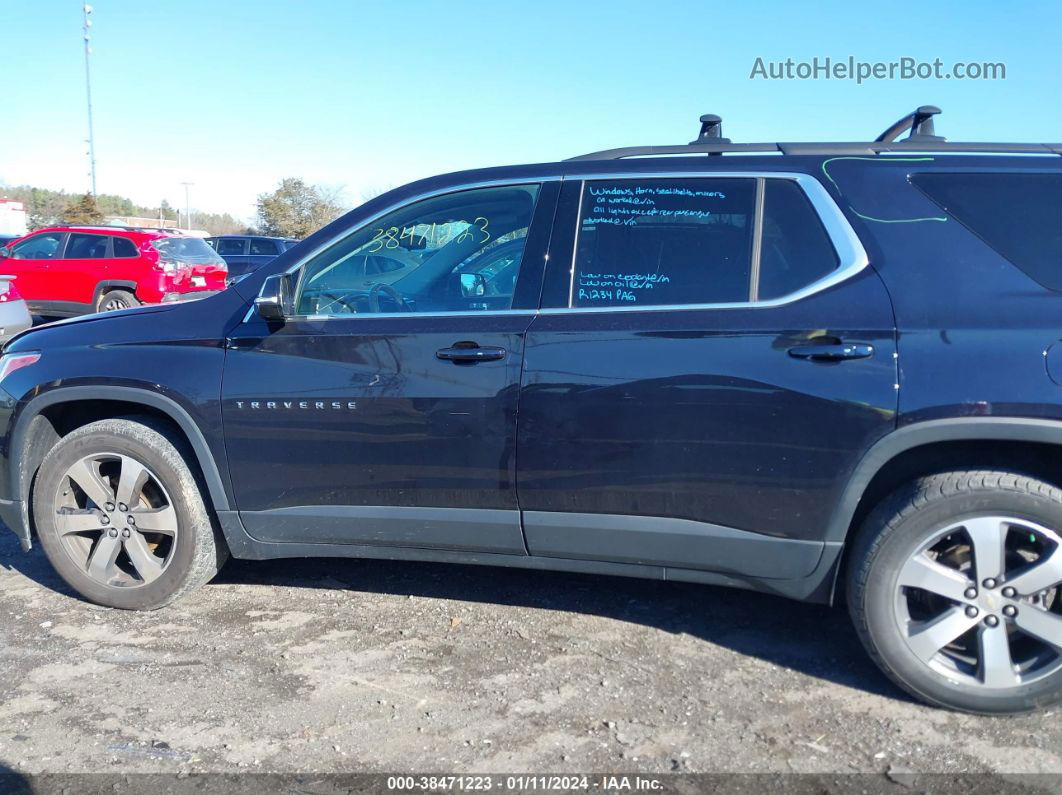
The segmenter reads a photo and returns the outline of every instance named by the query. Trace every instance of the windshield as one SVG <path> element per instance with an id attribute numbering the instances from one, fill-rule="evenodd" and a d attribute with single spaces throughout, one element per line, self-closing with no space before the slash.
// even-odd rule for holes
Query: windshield
<path id="1" fill-rule="evenodd" d="M 224 260 L 201 238 L 187 237 L 173 237 L 153 241 L 152 245 L 164 260 L 198 264 L 224 264 Z"/>

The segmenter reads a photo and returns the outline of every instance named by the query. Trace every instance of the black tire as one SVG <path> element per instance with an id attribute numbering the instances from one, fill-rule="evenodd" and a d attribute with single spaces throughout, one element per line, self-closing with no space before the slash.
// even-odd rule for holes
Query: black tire
<path id="1" fill-rule="evenodd" d="M 977 623 L 968 630 L 967 643 L 978 644 L 986 627 L 1003 627 L 1008 651 L 1014 646 L 1015 629 L 993 616 L 1008 579 L 1013 583 L 1039 560 L 1031 560 L 1025 568 L 1009 565 L 1011 551 L 1001 552 L 1001 579 L 986 588 L 976 561 L 974 535 L 967 535 L 962 523 L 993 522 L 999 517 L 1015 517 L 1017 525 L 1002 524 L 1002 549 L 1009 550 L 1015 526 L 1024 533 L 1024 522 L 1057 532 L 1062 526 L 1062 489 L 1035 478 L 1010 471 L 954 471 L 921 478 L 894 493 L 871 513 L 855 539 L 848 565 L 847 598 L 852 620 L 870 656 L 895 683 L 915 697 L 936 706 L 978 714 L 995 715 L 1028 712 L 1062 700 L 1062 669 L 1046 668 L 1041 680 L 1024 682 L 1024 674 L 1014 679 L 1015 687 L 986 688 L 985 662 L 976 661 L 974 678 L 941 674 L 937 655 L 930 664 L 919 658 L 908 641 L 914 636 L 897 619 L 898 590 L 906 601 L 911 590 L 900 583 L 902 569 L 918 554 L 940 555 L 927 545 L 949 528 L 961 527 L 957 534 L 945 535 L 940 543 L 960 546 L 965 537 L 972 562 L 965 572 L 978 592 L 978 599 L 987 599 L 990 604 L 971 614 L 972 602 L 962 603 L 973 591 L 956 594 L 959 601 L 946 602 L 946 611 L 962 610 Z M 1042 599 L 1043 612 L 1062 620 L 1061 591 L 1053 586 L 1049 606 L 1047 597 L 1031 596 L 1026 600 Z M 1020 611 L 1038 609 L 1022 601 Z M 1015 662 L 1008 656 L 1009 672 L 1015 670 Z M 1029 641 L 1018 632 L 1019 643 Z M 1030 533 L 1030 543 L 1039 539 Z"/>
<path id="2" fill-rule="evenodd" d="M 122 289 L 115 289 L 103 292 L 96 303 L 96 312 L 101 312 L 136 307 L 141 305 L 141 303 L 132 292 Z"/>
<path id="3" fill-rule="evenodd" d="M 152 610 L 162 607 L 212 579 L 226 560 L 229 553 L 223 539 L 213 525 L 202 495 L 202 488 L 188 463 L 192 459 L 184 441 L 163 423 L 147 418 L 121 418 L 98 421 L 79 428 L 62 438 L 45 457 L 35 480 L 32 497 L 36 530 L 45 553 L 60 576 L 76 591 L 91 602 L 121 609 Z M 88 574 L 87 566 L 77 560 L 60 536 L 56 506 L 60 496 L 75 490 L 69 476 L 72 467 L 87 457 L 108 455 L 128 457 L 145 468 L 165 493 L 167 508 L 172 507 L 176 530 L 157 579 L 119 587 L 99 581 Z M 86 543 L 92 549 L 100 542 L 90 534 Z M 114 520 L 112 528 L 126 526 Z M 159 538 L 146 532 L 141 538 Z"/>

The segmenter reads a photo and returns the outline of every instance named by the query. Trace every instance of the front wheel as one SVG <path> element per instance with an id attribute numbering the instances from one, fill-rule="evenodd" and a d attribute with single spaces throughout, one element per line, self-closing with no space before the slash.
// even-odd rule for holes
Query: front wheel
<path id="1" fill-rule="evenodd" d="M 1029 711 L 1062 700 L 1062 490 L 1035 478 L 1004 471 L 957 471 L 923 478 L 894 494 L 872 513 L 857 537 L 848 572 L 848 603 L 855 625 L 870 655 L 894 681 L 916 697 L 935 705 L 982 714 L 1003 714 Z"/>
<path id="2" fill-rule="evenodd" d="M 161 607 L 212 578 L 226 559 L 224 541 L 216 534 L 188 460 L 184 442 L 166 427 L 149 419 L 109 419 L 88 424 L 63 437 L 47 455 L 36 478 L 33 494 L 34 520 L 43 549 L 55 569 L 68 584 L 88 600 L 116 608 L 147 610 Z"/>

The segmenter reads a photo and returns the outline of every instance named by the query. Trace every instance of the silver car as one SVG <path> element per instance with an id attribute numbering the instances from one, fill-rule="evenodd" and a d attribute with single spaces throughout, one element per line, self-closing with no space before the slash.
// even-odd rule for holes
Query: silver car
<path id="1" fill-rule="evenodd" d="M 32 326 L 32 320 L 25 301 L 18 292 L 14 285 L 15 276 L 9 275 L 0 275 L 0 345 L 5 343 L 16 334 Z"/>

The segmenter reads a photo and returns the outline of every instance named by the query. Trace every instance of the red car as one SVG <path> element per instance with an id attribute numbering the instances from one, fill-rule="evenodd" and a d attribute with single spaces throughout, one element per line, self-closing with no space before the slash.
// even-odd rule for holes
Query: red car
<path id="1" fill-rule="evenodd" d="M 18 289 L 33 314 L 67 316 L 132 307 L 142 304 L 174 301 L 203 297 L 225 288 L 227 273 L 226 263 L 204 240 L 174 231 L 102 226 L 46 228 L 13 241 L 0 249 L 0 272 L 17 276 Z"/>

